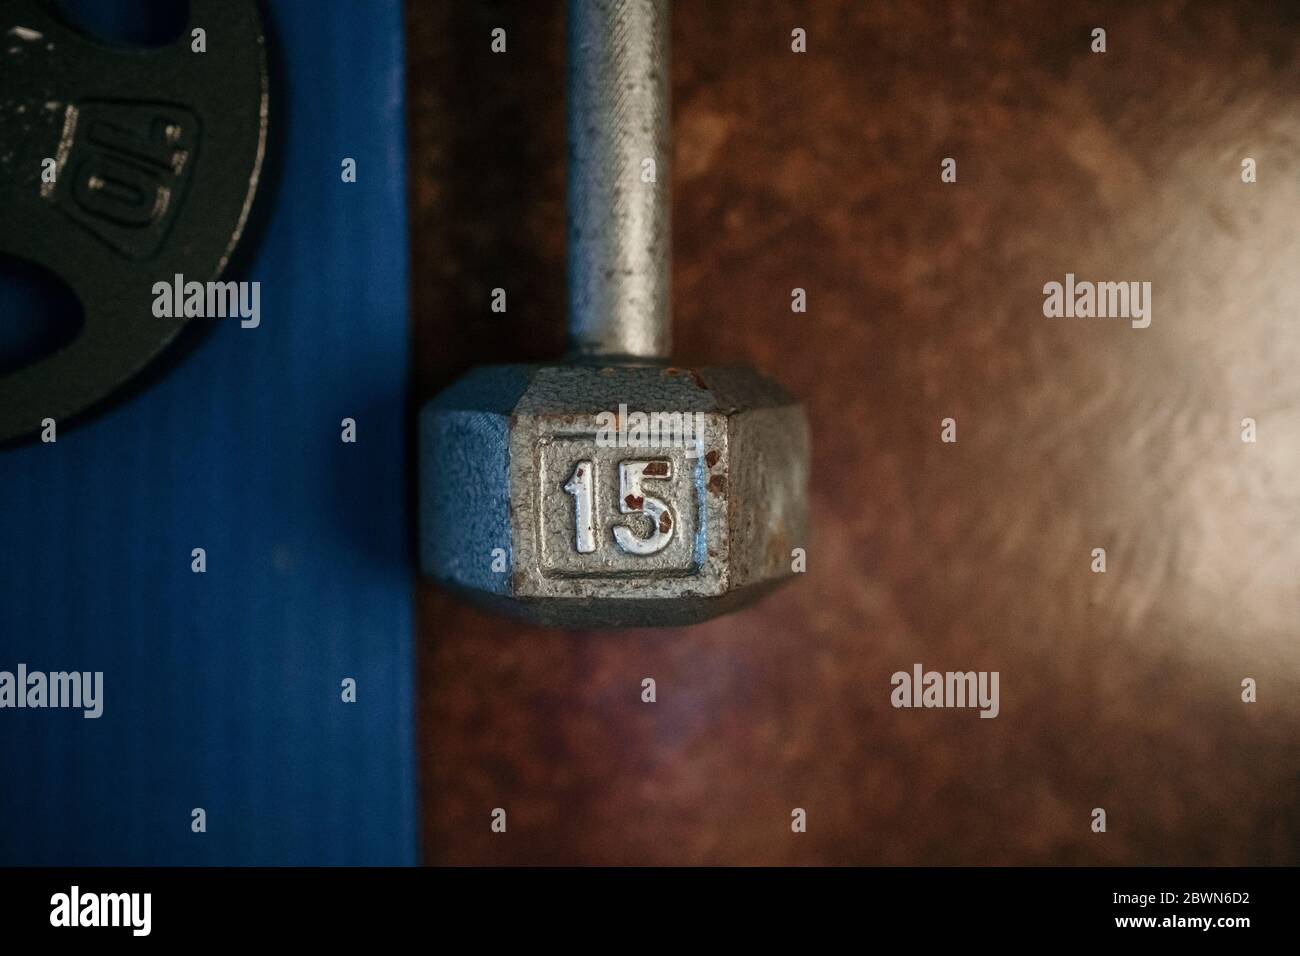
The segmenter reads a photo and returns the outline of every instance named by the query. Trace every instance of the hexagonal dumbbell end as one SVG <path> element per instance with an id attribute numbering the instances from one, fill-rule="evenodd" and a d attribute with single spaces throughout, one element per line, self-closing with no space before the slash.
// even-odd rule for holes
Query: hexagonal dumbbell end
<path id="1" fill-rule="evenodd" d="M 492 366 L 473 371 L 424 407 L 420 417 L 420 550 L 423 572 L 482 604 L 549 626 L 610 627 L 692 624 L 751 602 L 791 575 L 794 549 L 806 547 L 809 434 L 805 411 L 772 381 L 741 367 L 686 369 L 650 365 Z"/>

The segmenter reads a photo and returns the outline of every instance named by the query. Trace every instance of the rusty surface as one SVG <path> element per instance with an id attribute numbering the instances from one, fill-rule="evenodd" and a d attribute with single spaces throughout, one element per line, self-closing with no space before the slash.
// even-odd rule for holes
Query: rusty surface
<path id="1" fill-rule="evenodd" d="M 688 630 L 587 634 L 535 630 L 470 609 L 426 584 L 417 585 L 424 858 L 430 863 L 1300 863 L 1300 240 L 1300 23 L 1287 3 L 1058 5 L 755 3 L 732 1 L 674 5 L 675 340 L 681 362 L 747 362 L 769 371 L 808 402 L 814 434 L 813 535 L 805 577 L 753 609 Z M 551 358 L 563 350 L 563 19 L 560 4 L 409 4 L 416 384 L 421 401 L 473 363 Z M 1070 272 L 1085 280 L 1152 280 L 1152 323 L 1043 317 L 1042 285 Z M 998 670 L 1002 712 L 893 709 L 890 676 L 919 662 L 928 670 Z M 1091 27 L 1107 28 L 1107 54 L 1088 51 Z M 490 30 L 507 29 L 508 54 L 489 53 Z M 808 30 L 808 54 L 790 53 L 792 28 Z M 492 288 L 508 289 L 508 312 L 489 311 Z M 940 183 L 940 161 L 957 158 L 958 182 Z M 1240 701 L 1242 678 L 1259 681 L 1258 703 Z M 507 834 L 489 831 L 493 808 L 508 810 Z M 1258 161 L 1258 183 L 1240 182 L 1242 158 Z M 808 833 L 791 833 L 792 808 L 807 809 Z M 1107 833 L 1090 832 L 1092 808 L 1107 809 Z M 1240 441 L 1242 418 L 1258 420 L 1258 442 Z M 957 443 L 940 442 L 941 419 L 956 419 Z M 793 288 L 807 290 L 808 312 L 791 313 Z M 1090 572 L 1095 547 L 1107 549 L 1107 573 Z M 641 703 L 645 677 L 656 680 L 657 703 Z"/>

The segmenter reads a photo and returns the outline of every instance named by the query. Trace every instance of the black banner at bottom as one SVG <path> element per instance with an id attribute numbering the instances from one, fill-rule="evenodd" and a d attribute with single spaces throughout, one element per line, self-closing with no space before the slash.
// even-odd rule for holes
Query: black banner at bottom
<path id="1" fill-rule="evenodd" d="M 210 869 L 89 868 L 0 870 L 0 915 L 6 939 L 64 936 L 81 943 L 154 939 L 172 942 L 234 942 L 284 938 L 332 943 L 411 937 L 453 944 L 498 943 L 517 935 L 531 942 L 602 940 L 606 949 L 639 939 L 670 941 L 716 936 L 734 945 L 751 934 L 770 942 L 773 932 L 796 933 L 803 939 L 887 938 L 897 932 L 924 944 L 950 939 L 980 942 L 1108 937 L 1151 943 L 1208 939 L 1219 943 L 1295 937 L 1297 880 L 1295 869 L 1154 868 L 652 869 Z"/>

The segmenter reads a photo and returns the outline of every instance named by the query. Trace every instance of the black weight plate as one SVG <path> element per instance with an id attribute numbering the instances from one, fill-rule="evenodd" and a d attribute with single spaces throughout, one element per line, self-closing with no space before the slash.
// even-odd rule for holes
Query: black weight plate
<path id="1" fill-rule="evenodd" d="M 68 346 L 0 379 L 0 442 L 34 432 L 43 418 L 64 419 L 98 403 L 140 371 L 178 335 L 186 320 L 155 317 L 153 284 L 183 275 L 186 281 L 211 281 L 221 275 L 245 227 L 261 171 L 267 138 L 268 92 L 264 35 L 255 0 L 191 0 L 189 25 L 176 43 L 156 49 L 123 49 L 106 46 L 70 27 L 46 1 L 0 0 L 0 251 L 46 268 L 67 283 L 82 303 L 85 317 L 81 332 Z M 58 172 L 55 184 L 42 184 L 42 160 L 55 159 Z M 200 27 L 206 31 L 206 52 L 191 51 L 191 32 Z"/>

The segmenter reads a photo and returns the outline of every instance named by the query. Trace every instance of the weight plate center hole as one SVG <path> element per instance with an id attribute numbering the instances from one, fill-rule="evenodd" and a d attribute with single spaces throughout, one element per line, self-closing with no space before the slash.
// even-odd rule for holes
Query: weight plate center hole
<path id="1" fill-rule="evenodd" d="M 73 290 L 58 277 L 44 269 L 10 256 L 0 255 L 0 374 L 6 374 L 28 366 L 68 345 L 78 336 L 84 323 L 84 310 Z"/>
<path id="2" fill-rule="evenodd" d="M 180 39 L 188 23 L 190 6 L 187 0 L 57 0 L 56 8 L 60 16 L 71 25 L 109 46 L 147 48 L 168 46 Z"/>

